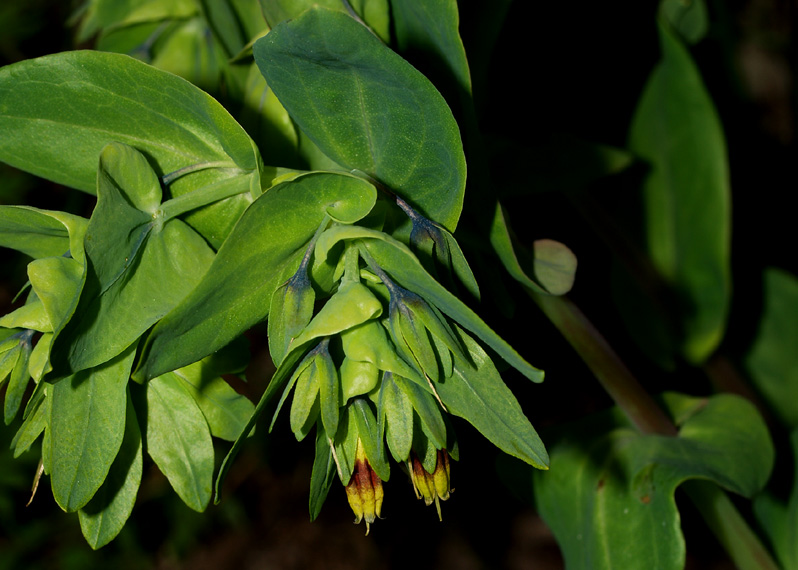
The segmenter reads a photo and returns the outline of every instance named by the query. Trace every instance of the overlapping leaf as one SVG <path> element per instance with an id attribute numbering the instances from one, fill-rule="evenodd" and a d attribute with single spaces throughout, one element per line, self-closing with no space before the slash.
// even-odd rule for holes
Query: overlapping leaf
<path id="1" fill-rule="evenodd" d="M 253 203 L 217 254 L 205 277 L 182 303 L 159 322 L 148 337 L 143 354 L 143 362 L 136 374 L 137 378 L 149 378 L 194 362 L 226 345 L 249 328 L 266 317 L 273 293 L 287 266 L 297 267 L 305 248 L 326 215 L 345 223 L 357 221 L 370 211 L 376 200 L 376 190 L 367 182 L 350 176 L 322 173 L 314 173 L 275 186 Z"/>
<path id="2" fill-rule="evenodd" d="M 426 216 L 453 231 L 461 212 L 465 182 L 465 162 L 458 126 L 443 98 L 425 77 L 385 46 L 364 27 L 346 14 L 313 7 L 294 20 L 280 24 L 254 45 L 253 54 L 267 81 L 291 116 L 319 147 L 340 165 L 365 172 L 400 195 Z"/>
<path id="3" fill-rule="evenodd" d="M 685 553 L 674 495 L 677 486 L 691 478 L 709 479 L 730 490 L 749 497 L 761 490 L 770 475 L 774 459 L 774 449 L 766 426 L 754 407 L 742 398 L 730 395 L 719 395 L 706 400 L 671 393 L 663 400 L 680 428 L 678 437 L 640 435 L 619 412 L 588 418 L 550 446 L 551 471 L 533 473 L 537 508 L 557 538 L 569 568 L 611 568 L 646 567 L 677 570 L 683 567 Z"/>

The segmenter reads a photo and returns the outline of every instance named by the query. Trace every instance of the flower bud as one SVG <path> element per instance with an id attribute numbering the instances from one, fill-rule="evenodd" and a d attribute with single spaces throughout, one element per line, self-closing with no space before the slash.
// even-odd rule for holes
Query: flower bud
<path id="1" fill-rule="evenodd" d="M 442 520 L 440 502 L 448 499 L 451 493 L 450 482 L 450 465 L 448 452 L 444 449 L 437 451 L 437 462 L 433 473 L 427 472 L 414 451 L 408 461 L 408 467 L 417 497 L 424 500 L 427 506 L 435 502 L 439 520 Z"/>
<path id="2" fill-rule="evenodd" d="M 371 467 L 366 456 L 361 440 L 358 438 L 356 450 L 355 464 L 352 476 L 349 483 L 346 487 L 348 501 L 356 517 L 355 525 L 365 518 L 367 535 L 371 524 L 380 514 L 384 495 L 381 480 Z"/>

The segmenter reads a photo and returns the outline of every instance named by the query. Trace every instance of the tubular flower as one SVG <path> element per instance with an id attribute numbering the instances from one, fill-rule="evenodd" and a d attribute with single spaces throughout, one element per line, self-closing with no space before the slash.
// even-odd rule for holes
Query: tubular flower
<path id="1" fill-rule="evenodd" d="M 440 502 L 448 499 L 451 493 L 450 482 L 450 465 L 448 452 L 444 449 L 437 451 L 437 461 L 433 473 L 427 472 L 414 451 L 408 461 L 408 469 L 413 483 L 417 498 L 423 499 L 428 507 L 434 500 L 439 519 L 442 520 Z"/>
<path id="2" fill-rule="evenodd" d="M 355 460 L 355 465 L 350 482 L 346 487 L 347 499 L 356 517 L 355 525 L 365 518 L 366 526 L 366 534 L 368 535 L 371 525 L 380 514 L 384 495 L 381 480 L 370 466 L 361 441 L 358 437 Z"/>

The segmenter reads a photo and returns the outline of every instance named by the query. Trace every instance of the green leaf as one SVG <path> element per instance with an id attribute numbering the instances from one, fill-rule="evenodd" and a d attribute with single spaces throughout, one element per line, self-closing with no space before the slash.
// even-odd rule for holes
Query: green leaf
<path id="1" fill-rule="evenodd" d="M 51 400 L 46 396 L 37 398 L 32 407 L 30 413 L 26 408 L 25 419 L 12 440 L 11 447 L 14 451 L 13 455 L 15 459 L 27 451 L 40 435 L 44 432 L 50 417 L 49 405 Z M 45 389 L 50 385 L 45 383 Z"/>
<path id="2" fill-rule="evenodd" d="M 780 500 L 772 493 L 767 491 L 756 496 L 753 503 L 754 511 L 756 518 L 768 539 L 779 562 L 784 570 L 798 570 L 798 431 L 794 430 L 790 436 L 790 442 L 794 465 L 792 485 L 789 497 L 786 503 Z"/>
<path id="3" fill-rule="evenodd" d="M 798 279 L 785 271 L 770 267 L 763 274 L 763 311 L 755 339 L 744 360 L 745 366 L 755 387 L 769 405 L 769 409 L 786 425 L 792 427 L 798 427 L 798 353 L 794 350 L 798 339 Z"/>
<path id="4" fill-rule="evenodd" d="M 63 257 L 49 257 L 41 259 L 37 259 L 28 264 L 27 272 L 31 286 L 42 303 L 53 331 L 62 330 L 67 321 L 71 318 L 77 307 L 78 299 L 84 283 L 84 268 L 82 263 L 74 259 Z"/>
<path id="5" fill-rule="evenodd" d="M 648 80 L 635 113 L 629 136 L 629 148 L 652 166 L 643 186 L 647 248 L 654 265 L 678 298 L 678 316 L 681 327 L 679 342 L 682 355 L 692 363 L 701 363 L 713 352 L 721 340 L 725 330 L 730 294 L 730 196 L 728 163 L 725 140 L 718 115 L 687 49 L 665 26 L 659 26 L 662 59 Z"/>
<path id="6" fill-rule="evenodd" d="M 391 4 L 398 49 L 409 59 L 423 59 L 441 73 L 463 93 L 471 95 L 471 78 L 465 51 L 459 32 L 459 16 L 457 2 L 453 0 L 393 0 Z"/>
<path id="7" fill-rule="evenodd" d="M 465 161 L 458 126 L 443 98 L 426 78 L 383 44 L 364 27 L 346 14 L 313 7 L 294 20 L 280 24 L 254 44 L 253 52 L 257 63 L 267 81 L 291 116 L 322 151 L 344 167 L 365 172 L 401 196 L 424 215 L 453 231 L 462 209 L 465 181 Z"/>
<path id="8" fill-rule="evenodd" d="M 194 510 L 201 512 L 206 508 L 210 499 L 214 460 L 214 452 L 208 425 L 200 409 L 179 378 L 173 372 L 151 379 L 146 386 L 147 408 L 146 447 L 149 454 L 185 504 Z"/>
<path id="9" fill-rule="evenodd" d="M 108 472 L 108 477 L 89 503 L 78 511 L 80 524 L 83 535 L 90 546 L 96 550 L 113 540 L 121 530 L 132 512 L 142 477 L 142 438 L 132 401 L 128 391 L 124 438 L 118 453 Z"/>
<path id="10" fill-rule="evenodd" d="M 325 501 L 332 484 L 336 470 L 330 442 L 321 422 L 317 422 L 317 428 L 315 450 L 315 458 L 311 475 L 309 502 L 309 508 L 311 521 L 315 520 L 318 516 Z"/>
<path id="11" fill-rule="evenodd" d="M 454 354 L 454 375 L 435 384 L 435 388 L 449 413 L 465 419 L 501 450 L 539 469 L 548 469 L 549 458 L 543 443 L 522 410 L 516 398 L 505 384 L 489 357 L 475 341 L 458 328 L 457 332 L 470 357 L 470 362 Z"/>
<path id="12" fill-rule="evenodd" d="M 380 436 L 379 425 L 370 404 L 367 399 L 360 397 L 352 400 L 348 407 L 357 426 L 358 436 L 361 440 L 365 453 L 370 465 L 381 480 L 388 481 L 390 476 L 390 467 L 384 452 L 384 445 Z"/>
<path id="13" fill-rule="evenodd" d="M 562 295 L 570 291 L 574 282 L 577 264 L 577 259 L 568 247 L 556 241 L 544 239 L 534 241 L 531 253 L 512 239 L 511 232 L 506 219 L 506 213 L 501 204 L 497 203 L 495 215 L 491 226 L 490 235 L 491 244 L 508 273 L 520 283 L 536 292 L 554 295 Z"/>
<path id="14" fill-rule="evenodd" d="M 47 211 L 25 206 L 10 206 L 2 205 L 0 209 L 0 247 L 5 247 L 17 250 L 35 259 L 62 255 L 70 250 L 70 225 L 75 232 L 81 226 L 85 227 L 86 221 L 82 218 L 64 213 L 58 213 L 57 217 Z M 68 221 L 69 226 L 60 220 Z"/>
<path id="15" fill-rule="evenodd" d="M 446 447 L 446 427 L 440 410 L 433 396 L 429 392 L 422 389 L 417 383 L 409 381 L 401 377 L 394 376 L 394 380 L 396 384 L 411 403 L 413 408 L 418 416 L 422 428 L 427 436 L 432 442 L 436 449 L 441 449 Z"/>
<path id="16" fill-rule="evenodd" d="M 691 44 L 697 43 L 707 34 L 709 27 L 709 20 L 707 8 L 704 0 L 661 0 L 659 8 L 660 16 L 681 35 L 684 40 Z"/>
<path id="17" fill-rule="evenodd" d="M 408 397 L 400 388 L 393 374 L 384 374 L 381 384 L 378 403 L 379 429 L 380 434 L 384 434 L 386 443 L 395 461 L 402 463 L 408 459 L 412 447 L 413 435 L 413 407 Z"/>
<path id="18" fill-rule="evenodd" d="M 54 384 L 52 390 L 51 415 L 47 432 L 50 440 L 49 464 L 53 496 L 61 508 L 69 512 L 77 510 L 87 504 L 103 483 L 122 443 L 125 429 L 126 387 L 135 354 L 135 346 L 131 348 L 110 362 L 99 367 L 79 372 Z"/>
<path id="19" fill-rule="evenodd" d="M 205 365 L 206 359 L 174 371 L 174 375 L 184 381 L 184 387 L 193 398 L 201 410 L 209 426 L 211 435 L 229 441 L 234 441 L 242 432 L 247 420 L 254 410 L 254 406 L 250 400 L 237 392 L 221 377 L 217 376 Z"/>
<path id="20" fill-rule="evenodd" d="M 345 3 L 338 0 L 260 0 L 262 11 L 270 27 L 274 27 L 279 23 L 289 19 L 297 18 L 302 12 L 316 5 L 322 6 L 326 9 L 335 10 L 345 13 L 350 9 L 359 17 L 379 36 L 382 41 L 387 43 L 390 38 L 390 20 L 388 0 L 352 0 Z"/>
<path id="21" fill-rule="evenodd" d="M 380 232 L 374 232 L 363 240 L 366 249 L 381 268 L 403 287 L 421 296 L 466 329 L 472 332 L 501 356 L 504 360 L 531 380 L 539 383 L 543 378 L 543 372 L 533 367 L 491 329 L 469 308 L 431 277 L 424 269 L 418 260 L 406 246 Z"/>
<path id="22" fill-rule="evenodd" d="M 22 334 L 20 338 L 18 350 L 19 354 L 10 377 L 5 393 L 4 412 L 4 420 L 6 425 L 9 425 L 18 412 L 28 385 L 30 379 L 29 368 L 29 362 L 32 349 L 31 340 L 33 336 L 33 330 Z"/>
<path id="23" fill-rule="evenodd" d="M 545 473 L 533 472 L 537 508 L 557 539 L 569 568 L 621 568 L 654 567 L 666 570 L 683 568 L 685 552 L 674 495 L 677 486 L 691 478 L 707 479 L 750 498 L 765 485 L 773 465 L 774 450 L 765 424 L 752 404 L 736 396 L 718 395 L 706 400 L 670 393 L 663 400 L 680 428 L 678 437 L 643 435 L 634 430 L 619 411 L 587 419 L 571 428 L 551 446 L 551 470 Z M 677 414 L 687 408 L 691 412 Z"/>
<path id="24" fill-rule="evenodd" d="M 178 219 L 162 221 L 159 211 L 161 192 L 158 179 L 143 155 L 131 147 L 113 142 L 105 147 L 101 155 L 98 179 L 98 202 L 86 233 L 86 252 L 89 262 L 85 285 L 74 316 L 64 328 L 56 334 L 51 359 L 54 377 L 64 376 L 105 362 L 132 344 L 159 319 L 179 303 L 198 282 L 213 259 L 213 252 L 202 237 Z"/>
<path id="25" fill-rule="evenodd" d="M 146 342 L 136 378 L 146 379 L 194 362 L 220 348 L 266 317 L 272 295 L 288 265 L 296 265 L 312 237 L 326 215 L 343 222 L 352 223 L 367 215 L 376 201 L 376 190 L 368 183 L 352 176 L 324 173 L 314 173 L 276 185 L 254 202 L 241 218 L 235 229 L 220 249 L 204 278 L 179 306 L 163 318 L 155 327 Z"/>
<path id="26" fill-rule="evenodd" d="M 114 141 L 129 144 L 148 156 L 159 177 L 190 165 L 224 166 L 245 171 L 257 171 L 260 160 L 258 151 L 249 137 L 220 104 L 189 82 L 123 55 L 93 51 L 76 51 L 59 53 L 6 66 L 0 69 L 0 128 L 6 135 L 0 141 L 0 160 L 47 179 L 91 193 L 95 191 L 97 159 L 104 145 Z"/>

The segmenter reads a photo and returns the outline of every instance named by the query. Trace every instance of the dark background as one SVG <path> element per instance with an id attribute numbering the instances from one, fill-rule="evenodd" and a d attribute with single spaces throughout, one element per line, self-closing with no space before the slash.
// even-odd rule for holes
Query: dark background
<path id="1" fill-rule="evenodd" d="M 468 425 L 456 421 L 462 460 L 452 465 L 453 496 L 442 506 L 444 522 L 415 498 L 408 479 L 396 468 L 385 487 L 384 520 L 376 522 L 366 538 L 363 525 L 355 526 L 342 487 L 335 484 L 317 522 L 308 522 L 307 500 L 313 443 L 296 443 L 286 426 L 278 427 L 268 441 L 261 437 L 247 448 L 229 476 L 226 500 L 200 515 L 184 507 L 155 466 L 147 462 L 135 512 L 122 534 L 110 545 L 93 554 L 81 537 L 77 517 L 59 512 L 44 481 L 31 507 L 25 507 L 37 461 L 34 451 L 12 461 L 8 447 L 16 425 L 0 430 L 0 568 L 193 568 L 446 568 L 562 568 L 562 561 L 553 538 L 522 492 L 529 473 L 515 468 Z M 729 332 L 722 348 L 733 357 L 745 350 L 758 315 L 761 269 L 775 265 L 797 273 L 794 212 L 787 200 L 798 187 L 795 86 L 798 51 L 794 37 L 798 3 L 788 0 L 710 1 L 710 34 L 691 50 L 719 111 L 727 137 L 732 178 L 734 295 Z M 483 132 L 534 147 L 563 132 L 594 142 L 623 147 L 635 104 L 658 55 L 654 2 L 517 2 L 511 7 L 488 66 L 474 69 L 476 92 Z M 573 296 L 652 393 L 665 387 L 703 395 L 711 389 L 705 378 L 686 368 L 668 376 L 641 357 L 613 311 L 608 284 L 609 252 L 570 203 L 561 195 L 536 188 L 530 193 L 506 198 L 515 228 L 523 242 L 546 237 L 568 244 L 580 262 Z M 609 399 L 559 335 L 513 283 L 504 278 L 507 295 L 516 307 L 510 318 L 487 298 L 479 311 L 531 362 L 547 371 L 546 383 L 534 386 L 511 372 L 505 378 L 545 440 L 545 428 L 609 406 Z M 70 14 L 66 1 L 33 0 L 23 3 L 3 2 L 0 8 L 0 65 L 72 48 L 72 29 L 64 25 Z M 0 164 L 0 203 L 32 205 L 90 216 L 93 203 L 91 197 L 38 180 Z M 730 563 L 686 503 L 682 507 L 689 568 L 728 568 Z M 235 385 L 256 401 L 271 372 L 263 329 L 250 333 L 254 358 L 248 382 Z M 5 314 L 25 278 L 25 260 L 4 251 L 0 252 L 0 306 Z M 609 205 L 634 200 L 637 182 L 633 173 L 596 181 L 590 191 Z M 461 3 L 461 31 L 469 54 L 484 42 L 484 23 L 469 4 Z M 499 273 L 497 261 L 481 266 L 484 272 Z M 501 154 L 491 157 L 494 166 L 503 164 Z"/>

